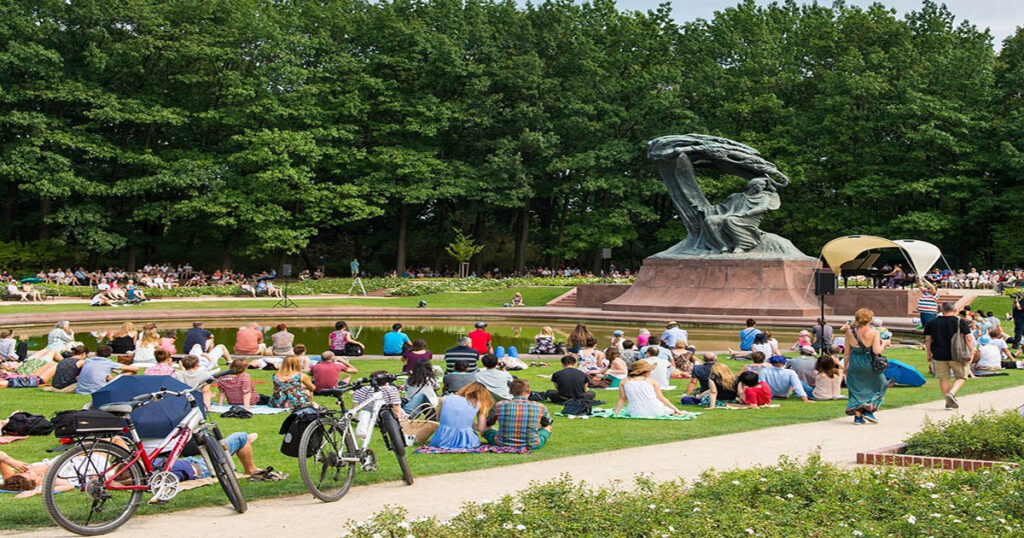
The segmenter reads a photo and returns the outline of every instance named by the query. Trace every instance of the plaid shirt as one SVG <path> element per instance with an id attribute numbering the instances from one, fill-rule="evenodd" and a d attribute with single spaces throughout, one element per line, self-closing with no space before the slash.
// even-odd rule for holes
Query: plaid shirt
<path id="1" fill-rule="evenodd" d="M 541 421 L 545 419 L 544 424 L 550 424 L 551 417 L 547 408 L 543 405 L 520 396 L 514 396 L 513 399 L 498 402 L 490 414 L 497 417 L 498 423 L 498 434 L 496 441 L 500 446 L 521 447 L 533 447 L 539 443 L 538 430 L 542 425 Z"/>

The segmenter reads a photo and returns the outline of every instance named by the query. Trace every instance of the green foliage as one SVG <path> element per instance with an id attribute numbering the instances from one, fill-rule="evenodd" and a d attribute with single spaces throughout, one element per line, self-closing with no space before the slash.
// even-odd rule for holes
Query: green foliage
<path id="1" fill-rule="evenodd" d="M 485 247 L 482 245 L 478 245 L 474 242 L 472 237 L 467 236 L 460 230 L 456 227 L 455 231 L 456 235 L 456 239 L 445 248 L 446 252 L 460 263 L 467 262 L 475 255 L 482 251 Z"/>
<path id="2" fill-rule="evenodd" d="M 1019 490 L 1024 483 L 1024 473 L 1020 469 L 987 473 L 946 472 L 917 469 L 841 469 L 813 457 L 803 464 L 782 458 L 777 465 L 730 472 L 706 472 L 692 486 L 678 482 L 655 483 L 640 476 L 635 489 L 592 488 L 566 477 L 531 487 L 517 496 L 506 496 L 494 502 L 465 505 L 459 514 L 449 519 L 430 518 L 407 521 L 403 508 L 390 508 L 366 520 L 350 524 L 348 532 L 351 537 L 402 536 L 502 537 L 511 534 L 524 537 L 621 535 L 638 536 L 799 536 L 1011 535 L 1023 532 L 1024 510 Z"/>
<path id="3" fill-rule="evenodd" d="M 388 296 L 414 296 L 448 292 L 476 292 L 501 289 L 542 286 L 571 287 L 584 284 L 611 283 L 620 283 L 625 284 L 632 283 L 632 279 L 599 277 L 549 277 L 545 278 L 531 277 L 517 277 L 515 278 L 494 279 L 476 278 L 416 280 L 405 281 L 388 288 Z"/>
<path id="4" fill-rule="evenodd" d="M 996 461 L 1017 461 L 1024 460 L 1024 417 L 1015 410 L 1010 410 L 998 413 L 991 410 L 976 414 L 969 418 L 955 416 L 945 420 L 935 421 L 927 419 L 922 430 L 910 436 L 906 441 L 908 454 Z"/>
<path id="5" fill-rule="evenodd" d="M 27 277 L 34 276 L 40 268 L 49 267 L 59 260 L 67 259 L 62 251 L 64 247 L 49 240 L 39 240 L 41 241 L 17 242 L 0 242 L 0 266 L 8 270 L 15 276 Z"/>

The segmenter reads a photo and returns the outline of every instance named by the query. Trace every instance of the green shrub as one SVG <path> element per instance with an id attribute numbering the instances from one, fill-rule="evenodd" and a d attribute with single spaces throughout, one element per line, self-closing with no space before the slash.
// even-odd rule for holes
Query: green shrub
<path id="1" fill-rule="evenodd" d="M 991 410 L 967 418 L 956 416 L 938 422 L 927 419 L 922 430 L 910 436 L 906 441 L 908 454 L 929 456 L 1004 461 L 1024 459 L 1024 417 L 1013 410 L 998 413 Z"/>
<path id="2" fill-rule="evenodd" d="M 846 471 L 812 457 L 806 464 L 783 460 L 774 466 L 719 473 L 706 472 L 691 486 L 679 482 L 657 483 L 639 477 L 635 490 L 591 489 L 566 477 L 543 485 L 534 485 L 520 495 L 464 506 L 460 513 L 449 519 L 426 518 L 407 522 L 402 508 L 391 508 L 365 521 L 350 523 L 347 534 L 358 537 L 449 536 L 462 537 L 639 536 L 656 537 L 679 536 L 1009 536 L 1023 533 L 1024 509 L 1021 493 L 1024 471 L 995 469 L 988 473 L 946 472 L 919 468 L 899 469 L 858 468 Z"/>
<path id="3" fill-rule="evenodd" d="M 597 277 L 516 277 L 499 279 L 475 278 L 453 279 L 430 279 L 404 280 L 393 286 L 389 286 L 388 296 L 414 296 L 448 292 L 475 292 L 519 287 L 558 286 L 575 286 L 585 284 L 608 283 L 632 283 L 632 279 Z"/>

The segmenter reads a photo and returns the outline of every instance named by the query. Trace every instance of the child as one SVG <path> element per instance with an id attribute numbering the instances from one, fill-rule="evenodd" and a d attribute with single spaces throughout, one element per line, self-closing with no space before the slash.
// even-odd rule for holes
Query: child
<path id="1" fill-rule="evenodd" d="M 611 339 L 609 347 L 621 351 L 623 350 L 624 332 L 621 330 L 615 330 Z"/>
<path id="2" fill-rule="evenodd" d="M 799 333 L 798 338 L 796 342 L 789 350 L 796 350 L 801 348 L 805 346 L 812 346 L 810 332 L 806 330 L 801 330 Z"/>
<path id="3" fill-rule="evenodd" d="M 636 344 L 638 348 L 646 347 L 651 334 L 648 329 L 641 329 L 638 334 L 636 340 Z"/>
<path id="4" fill-rule="evenodd" d="M 771 403 L 772 396 L 770 386 L 764 381 L 759 381 L 758 374 L 746 370 L 737 377 L 737 400 L 743 402 L 748 408 L 757 408 L 758 406 L 767 405 Z"/>
<path id="5" fill-rule="evenodd" d="M 155 350 L 154 353 L 156 364 L 146 369 L 144 375 L 173 375 L 175 371 L 172 364 L 172 356 L 164 349 L 160 348 Z"/>
<path id="6" fill-rule="evenodd" d="M 384 404 L 391 406 L 394 416 L 399 419 L 403 418 L 404 414 L 401 406 L 402 402 L 401 396 L 398 389 L 390 383 L 379 385 Z M 369 406 L 359 411 L 357 416 L 358 424 L 356 436 L 360 438 L 365 438 L 369 431 L 371 420 Z M 371 386 L 365 386 L 353 392 L 353 404 L 356 406 L 372 397 L 374 392 Z M 387 371 L 379 370 L 370 374 L 370 378 L 376 378 L 388 375 Z"/>
<path id="7" fill-rule="evenodd" d="M 200 368 L 200 362 L 199 358 L 193 355 L 188 355 L 181 360 L 181 365 L 185 370 L 173 372 L 173 377 L 190 387 L 194 387 L 201 382 L 205 380 L 210 376 L 210 372 L 204 368 Z M 202 395 L 204 404 L 207 410 L 210 408 L 212 400 L 212 391 L 208 385 L 202 386 Z"/>

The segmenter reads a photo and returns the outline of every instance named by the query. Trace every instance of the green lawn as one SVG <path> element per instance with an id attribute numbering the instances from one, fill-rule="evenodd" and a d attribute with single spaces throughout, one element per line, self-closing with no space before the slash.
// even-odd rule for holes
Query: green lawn
<path id="1" fill-rule="evenodd" d="M 427 308 L 499 308 L 511 301 L 513 294 L 518 291 L 523 295 L 525 304 L 529 306 L 542 306 L 570 289 L 566 287 L 540 287 L 512 288 L 479 292 L 450 292 L 408 297 L 359 297 L 304 299 L 295 300 L 299 307 L 362 306 L 416 308 L 421 300 L 427 301 Z M 224 300 L 214 296 L 200 300 L 185 301 L 156 299 L 137 305 L 123 308 L 148 311 L 230 308 L 271 308 L 277 303 L 278 299 Z M 19 313 L 77 311 L 95 311 L 101 307 L 90 307 L 84 298 L 80 303 L 73 304 L 59 303 L 21 303 L 0 305 L 0 315 Z"/>
<path id="2" fill-rule="evenodd" d="M 528 455 L 471 454 L 467 455 L 409 455 L 414 474 L 423 475 L 456 472 L 517 463 L 718 435 L 782 425 L 830 419 L 843 416 L 845 400 L 807 404 L 797 401 L 784 401 L 780 408 L 743 411 L 709 411 L 695 420 L 685 422 L 609 420 L 571 420 L 556 418 L 553 434 L 545 449 Z M 296 461 L 279 453 L 281 437 L 277 432 L 283 415 L 257 416 L 250 420 L 224 419 L 219 422 L 224 432 L 242 431 L 257 432 L 262 436 L 255 446 L 257 465 L 270 465 L 291 475 L 287 481 L 276 483 L 242 483 L 243 492 L 250 499 L 304 493 Z M 58 410 L 81 407 L 87 401 L 86 397 L 46 393 L 35 389 L 0 390 L 0 412 L 5 416 L 17 408 L 49 415 Z M 0 494 L 0 528 L 27 528 L 50 523 L 38 498 L 17 499 Z M 139 513 L 153 513 L 209 505 L 223 505 L 227 501 L 219 487 L 209 486 L 182 493 L 169 504 L 158 507 L 142 506 Z M 922 388 L 894 388 L 889 391 L 880 419 L 885 420 L 884 409 L 936 400 L 940 397 L 935 381 L 931 377 Z M 50 456 L 43 451 L 56 443 L 54 437 L 39 437 L 0 447 L 16 458 L 32 462 Z M 1024 372 L 1010 371 L 1010 376 L 973 380 L 963 388 L 962 395 L 1020 385 L 1024 378 Z M 356 484 L 399 479 L 399 470 L 390 453 L 377 446 L 381 464 L 378 473 L 357 473 Z M 538 375 L 555 372 L 557 359 L 552 356 L 551 367 L 531 369 L 517 374 L 530 380 L 534 391 L 552 388 L 549 380 Z M 893 349 L 890 356 L 926 371 L 923 350 Z M 398 361 L 366 360 L 356 362 L 362 375 L 377 369 L 398 370 Z M 599 391 L 599 397 L 614 406 L 615 391 Z M 676 402 L 686 384 L 681 379 L 669 398 Z M 257 380 L 268 380 L 271 372 L 253 372 Z M 257 386 L 262 393 L 270 390 L 269 383 Z M 728 361 L 737 371 L 745 363 Z M 322 404 L 332 405 L 330 398 L 317 398 Z M 554 477 L 538 476 L 541 481 Z M 338 508 L 344 510 L 344 498 Z M 551 406 L 553 413 L 561 406 Z"/>
<path id="3" fill-rule="evenodd" d="M 1010 313 L 1012 306 L 1012 301 L 1010 297 L 1006 296 L 979 296 L 971 304 L 972 311 L 992 311 L 1001 320 L 1005 320 L 1008 313 Z"/>

